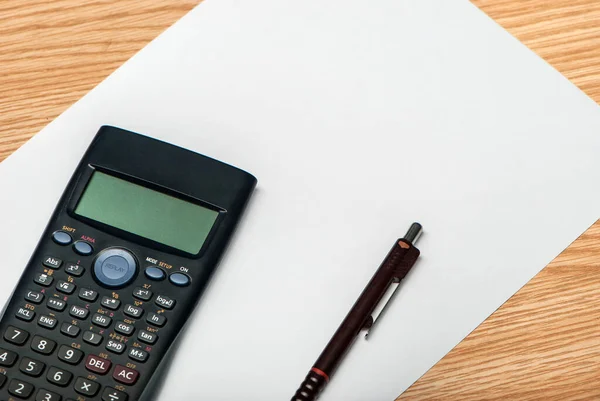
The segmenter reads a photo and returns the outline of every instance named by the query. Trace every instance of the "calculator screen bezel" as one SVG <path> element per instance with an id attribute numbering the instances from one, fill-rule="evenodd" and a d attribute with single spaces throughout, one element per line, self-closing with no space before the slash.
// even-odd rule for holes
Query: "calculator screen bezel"
<path id="1" fill-rule="evenodd" d="M 104 232 L 138 244 L 142 246 L 150 248 L 167 253 L 180 256 L 191 259 L 200 259 L 208 248 L 217 231 L 218 227 L 226 216 L 227 212 L 224 208 L 215 205 L 200 199 L 195 198 L 172 189 L 151 182 L 129 174 L 102 166 L 93 164 L 88 164 L 83 169 L 66 204 L 66 211 L 68 215 L 75 219 Z M 170 246 L 106 224 L 75 213 L 75 210 L 93 175 L 96 171 L 104 173 L 112 176 L 182 200 L 218 212 L 218 215 L 209 233 L 197 254 L 192 254 Z"/>

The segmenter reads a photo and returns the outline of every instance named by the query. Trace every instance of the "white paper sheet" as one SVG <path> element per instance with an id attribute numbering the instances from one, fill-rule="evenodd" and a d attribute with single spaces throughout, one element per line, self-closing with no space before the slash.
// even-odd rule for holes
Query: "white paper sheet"
<path id="1" fill-rule="evenodd" d="M 0 165 L 0 251 L 0 306 L 5 303 L 77 162 L 100 125 L 111 124 L 160 138 L 239 166 L 258 176 L 259 184 L 251 205 L 222 265 L 191 322 L 159 399 L 171 401 L 288 400 L 396 238 L 402 235 L 413 220 L 421 221 L 426 231 L 419 244 L 423 255 L 371 339 L 357 342 L 321 399 L 329 401 L 391 400 L 403 391 L 597 219 L 600 209 L 600 111 L 596 104 L 467 1 L 268 0 L 208 0 L 172 27 Z"/>

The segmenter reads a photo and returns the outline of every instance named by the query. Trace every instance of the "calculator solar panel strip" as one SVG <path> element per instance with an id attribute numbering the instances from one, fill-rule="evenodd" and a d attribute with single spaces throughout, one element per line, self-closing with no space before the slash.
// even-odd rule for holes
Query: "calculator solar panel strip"
<path id="1" fill-rule="evenodd" d="M 0 319 L 0 401 L 26 399 L 48 401 L 92 400 L 115 401 L 154 400 L 154 389 L 161 381 L 159 376 L 176 345 L 176 341 L 215 269 L 256 185 L 256 179 L 249 173 L 215 160 L 166 143 L 114 127 L 105 126 L 100 129 L 72 177 Z"/>

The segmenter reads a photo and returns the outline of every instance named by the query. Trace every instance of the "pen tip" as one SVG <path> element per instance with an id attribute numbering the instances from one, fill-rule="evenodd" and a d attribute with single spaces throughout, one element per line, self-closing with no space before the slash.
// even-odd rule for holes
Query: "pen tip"
<path id="1" fill-rule="evenodd" d="M 423 228 L 421 224 L 417 222 L 414 222 L 410 227 L 404 237 L 404 239 L 414 244 L 418 239 L 422 233 L 423 232 Z"/>

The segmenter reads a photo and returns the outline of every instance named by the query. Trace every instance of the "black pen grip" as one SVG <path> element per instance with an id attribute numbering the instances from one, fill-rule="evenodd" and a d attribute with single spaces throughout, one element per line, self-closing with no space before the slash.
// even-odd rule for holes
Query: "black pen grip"
<path id="1" fill-rule="evenodd" d="M 306 377 L 295 394 L 290 401 L 313 401 L 317 399 L 320 393 L 325 386 L 327 382 L 326 378 L 312 370 L 311 370 Z"/>

